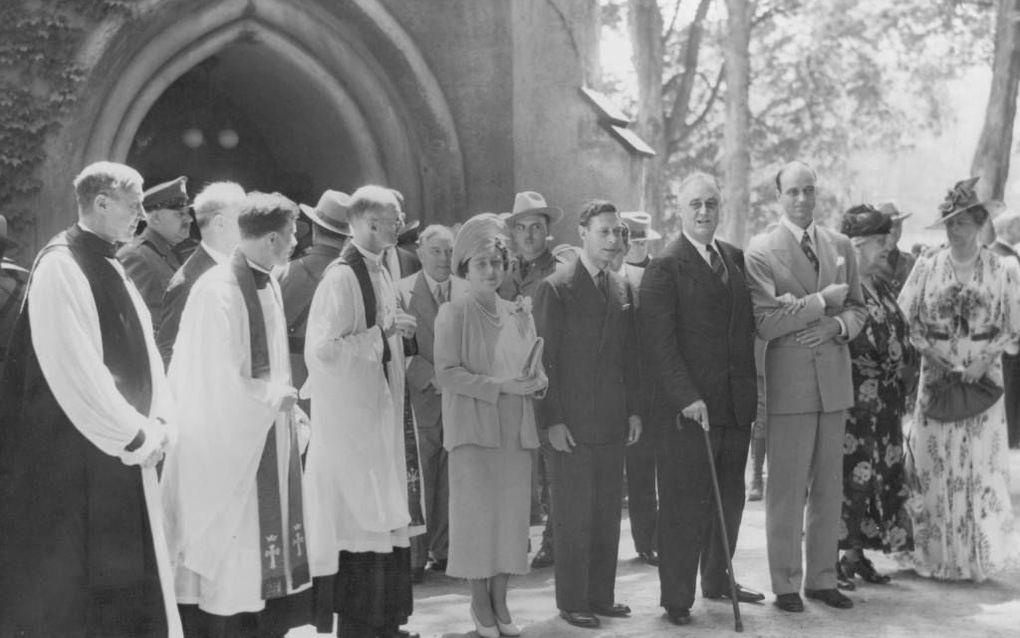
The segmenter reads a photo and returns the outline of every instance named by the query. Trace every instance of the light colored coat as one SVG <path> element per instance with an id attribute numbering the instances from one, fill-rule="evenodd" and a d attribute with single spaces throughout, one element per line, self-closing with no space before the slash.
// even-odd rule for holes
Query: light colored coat
<path id="1" fill-rule="evenodd" d="M 816 225 L 816 253 L 820 263 L 818 275 L 792 233 L 781 223 L 753 238 L 745 254 L 746 272 L 753 302 L 758 335 L 768 343 L 765 359 L 767 386 L 767 409 L 770 414 L 795 414 L 844 410 L 854 404 L 850 355 L 846 344 L 858 334 L 866 319 L 855 254 L 847 237 Z M 848 283 L 849 291 L 844 305 L 839 308 L 825 308 L 816 298 L 796 314 L 787 314 L 778 297 L 788 293 L 800 298 L 817 293 L 832 283 Z M 826 315 L 839 317 L 846 326 L 848 334 L 812 349 L 797 342 L 796 333 Z"/>

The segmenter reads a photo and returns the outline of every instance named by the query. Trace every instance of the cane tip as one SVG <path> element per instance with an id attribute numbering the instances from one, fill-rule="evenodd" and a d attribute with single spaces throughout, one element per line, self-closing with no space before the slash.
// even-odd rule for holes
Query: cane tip
<path id="1" fill-rule="evenodd" d="M 743 626 L 742 621 L 736 619 L 735 624 L 735 631 L 739 633 L 743 633 Z"/>

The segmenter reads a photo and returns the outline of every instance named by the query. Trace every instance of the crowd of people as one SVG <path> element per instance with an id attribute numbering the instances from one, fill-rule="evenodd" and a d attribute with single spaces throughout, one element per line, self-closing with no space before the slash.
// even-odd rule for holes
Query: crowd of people
<path id="1" fill-rule="evenodd" d="M 593 199 L 576 216 L 580 246 L 549 246 L 550 228 L 566 215 L 534 191 L 518 192 L 508 213 L 477 213 L 455 228 L 407 221 L 400 192 L 377 185 L 323 193 L 315 207 L 227 182 L 208 183 L 192 200 L 184 177 L 143 191 L 141 174 L 122 164 L 97 161 L 75 177 L 78 221 L 46 244 L 29 272 L 4 262 L 13 275 L 0 310 L 11 309 L 0 402 L 0 636 L 280 637 L 298 625 L 358 638 L 411 636 L 412 587 L 434 569 L 470 583 L 469 617 L 482 638 L 521 635 L 508 602 L 509 577 L 553 565 L 556 605 L 564 622 L 588 629 L 632 613 L 614 594 L 624 493 L 639 559 L 658 568 L 661 604 L 670 623 L 688 625 L 699 582 L 703 598 L 758 604 L 766 596 L 736 582 L 732 567 L 746 497 L 765 500 L 768 565 L 775 605 L 784 612 L 803 612 L 803 596 L 845 610 L 858 581 L 887 584 L 864 551 L 888 553 L 924 577 L 978 582 L 1019 561 L 1020 549 L 1008 492 L 1008 448 L 1016 443 L 1020 325 L 1020 218 L 978 198 L 974 178 L 955 184 L 932 221 L 946 232 L 946 244 L 911 255 L 897 246 L 905 215 L 892 204 L 852 206 L 835 229 L 816 224 L 817 175 L 809 165 L 791 161 L 775 175 L 779 219 L 743 250 L 716 237 L 723 202 L 714 177 L 694 172 L 678 186 L 679 235 L 653 255 L 647 243 L 660 238 L 647 215 Z M 311 244 L 295 254 L 299 223 L 311 224 Z M 529 526 L 546 525 L 530 563 Z M 750 451 L 753 479 L 743 484 Z"/>

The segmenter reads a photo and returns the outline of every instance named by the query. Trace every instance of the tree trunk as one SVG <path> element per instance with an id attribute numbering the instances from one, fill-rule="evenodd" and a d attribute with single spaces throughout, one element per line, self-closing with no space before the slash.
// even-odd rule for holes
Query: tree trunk
<path id="1" fill-rule="evenodd" d="M 982 198 L 1002 199 L 1009 171 L 1020 67 L 1020 0 L 998 0 L 992 84 L 983 128 L 971 169 L 973 175 L 982 177 L 977 187 Z"/>
<path id="2" fill-rule="evenodd" d="M 662 92 L 664 61 L 662 34 L 663 20 L 657 0 L 629 0 L 628 24 L 633 51 L 633 62 L 637 75 L 638 94 L 637 131 L 658 154 L 644 161 L 643 208 L 652 216 L 652 227 L 662 228 L 664 194 L 666 177 L 665 166 L 667 160 Z"/>
<path id="3" fill-rule="evenodd" d="M 749 137 L 750 122 L 749 99 L 750 70 L 749 51 L 752 9 L 748 0 L 726 0 L 728 13 L 727 34 L 724 50 L 726 89 L 725 97 L 726 113 L 723 148 L 723 217 L 719 235 L 739 247 L 743 247 L 746 240 L 746 228 L 750 210 L 750 160 Z"/>

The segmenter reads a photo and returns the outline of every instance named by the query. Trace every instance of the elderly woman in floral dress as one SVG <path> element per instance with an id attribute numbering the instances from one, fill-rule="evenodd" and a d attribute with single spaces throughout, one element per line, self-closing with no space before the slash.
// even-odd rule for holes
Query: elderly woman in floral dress
<path id="1" fill-rule="evenodd" d="M 947 382 L 960 388 L 983 381 L 1002 385 L 1001 353 L 1015 349 L 1020 330 L 1020 269 L 1014 260 L 1004 259 L 979 244 L 978 234 L 989 215 L 973 189 L 978 178 L 958 182 L 939 209 L 949 245 L 920 256 L 898 299 L 910 326 L 912 343 L 923 353 L 917 408 L 907 438 L 907 478 L 912 491 L 910 511 L 914 530 L 914 550 L 901 558 L 919 574 L 939 579 L 980 581 L 1016 562 L 1019 547 L 1008 487 L 1008 450 L 1004 406 L 1001 396 L 981 412 L 960 409 L 962 402 L 937 412 L 951 394 L 943 387 Z M 951 407 L 961 415 L 957 418 L 947 418 Z"/>
<path id="2" fill-rule="evenodd" d="M 887 552 L 910 550 L 913 546 L 909 516 L 904 507 L 908 494 L 904 479 L 904 465 L 902 419 L 905 411 L 906 388 L 902 375 L 904 364 L 911 351 L 907 326 L 891 288 L 879 274 L 889 250 L 887 238 L 893 223 L 891 218 L 868 205 L 858 205 L 847 211 L 842 220 L 841 232 L 851 238 L 860 271 L 863 295 L 869 318 L 858 336 L 849 344 L 856 401 L 847 413 L 843 469 L 844 474 L 842 519 L 839 531 L 839 548 L 845 552 L 837 568 L 838 583 L 845 589 L 853 589 L 853 577 L 858 574 L 868 583 L 887 584 L 890 577 L 878 573 L 864 553 L 865 548 Z"/>

